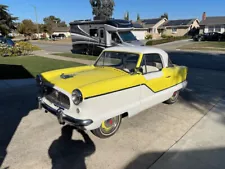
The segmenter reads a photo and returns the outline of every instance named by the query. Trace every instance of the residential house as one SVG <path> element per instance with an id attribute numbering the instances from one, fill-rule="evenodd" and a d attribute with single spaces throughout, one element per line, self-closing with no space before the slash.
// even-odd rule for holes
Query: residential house
<path id="1" fill-rule="evenodd" d="M 70 37 L 71 36 L 70 32 L 70 28 L 68 27 L 58 27 L 54 28 L 53 36 L 54 35 L 64 34 L 66 37 Z"/>
<path id="2" fill-rule="evenodd" d="M 216 32 L 220 33 L 224 33 L 225 31 L 225 16 L 220 16 L 208 17 L 206 16 L 206 12 L 204 12 L 202 16 L 202 21 L 200 23 L 200 33 Z"/>
<path id="3" fill-rule="evenodd" d="M 135 23 L 131 23 L 133 24 L 133 28 L 132 32 L 137 39 L 140 40 L 144 40 L 146 36 L 148 33 L 148 28 L 145 28 L 140 24 L 136 22 Z"/>
<path id="4" fill-rule="evenodd" d="M 163 33 L 163 35 L 172 36 L 184 36 L 190 34 L 192 32 L 196 32 L 199 28 L 199 20 L 197 19 L 181 19 L 177 20 L 169 20 L 162 24 L 159 28 Z"/>
<path id="5" fill-rule="evenodd" d="M 136 29 L 135 32 L 136 30 L 135 34 L 136 33 L 138 32 L 136 31 L 143 32 L 141 33 L 143 36 L 144 32 L 143 34 L 144 31 L 146 36 L 146 34 L 151 34 L 153 39 L 156 39 L 161 38 L 161 30 L 158 29 L 159 26 L 163 24 L 163 23 L 167 21 L 167 19 L 165 18 L 154 18 L 152 19 L 143 19 L 136 22 L 135 24 L 137 24 L 137 23 L 143 27 L 143 29 L 141 28 L 134 28 Z"/>

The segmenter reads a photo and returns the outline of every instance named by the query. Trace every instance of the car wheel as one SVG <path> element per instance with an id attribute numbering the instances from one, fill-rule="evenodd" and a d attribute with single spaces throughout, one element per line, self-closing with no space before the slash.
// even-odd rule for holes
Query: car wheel
<path id="1" fill-rule="evenodd" d="M 92 130 L 92 133 L 96 136 L 100 138 L 107 138 L 115 134 L 119 128 L 121 123 L 122 118 L 121 115 L 119 116 L 117 116 L 109 119 L 103 122 L 102 123 L 100 127 L 94 130 Z"/>
<path id="2" fill-rule="evenodd" d="M 167 104 L 173 104 L 177 102 L 178 100 L 179 95 L 179 91 L 175 91 L 172 96 L 171 98 L 170 98 L 166 101 L 164 102 Z"/>

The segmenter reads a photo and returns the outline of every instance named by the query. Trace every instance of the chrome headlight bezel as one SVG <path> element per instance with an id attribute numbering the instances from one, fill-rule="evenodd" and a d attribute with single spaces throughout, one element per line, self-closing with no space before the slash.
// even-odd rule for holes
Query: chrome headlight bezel
<path id="1" fill-rule="evenodd" d="M 81 91 L 79 89 L 75 89 L 74 91 L 73 89 L 72 96 L 72 100 L 75 105 L 79 105 L 83 100 L 83 97 Z"/>

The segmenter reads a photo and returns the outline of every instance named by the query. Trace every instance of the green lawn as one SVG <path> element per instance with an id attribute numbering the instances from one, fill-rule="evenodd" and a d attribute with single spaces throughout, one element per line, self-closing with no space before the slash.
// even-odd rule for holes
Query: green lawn
<path id="1" fill-rule="evenodd" d="M 54 53 L 53 55 L 63 56 L 68 57 L 81 59 L 90 60 L 96 60 L 98 56 L 84 55 L 80 54 L 66 53 Z"/>
<path id="2" fill-rule="evenodd" d="M 220 51 L 218 50 L 224 51 L 225 49 L 225 42 L 193 42 L 192 44 L 186 45 L 183 46 L 178 49 L 185 49 L 200 50 L 216 50 Z"/>
<path id="3" fill-rule="evenodd" d="M 78 66 L 82 65 L 74 62 L 63 61 L 39 57 L 37 56 L 24 56 L 22 57 L 0 57 L 0 79 L 9 79 L 28 78 L 35 77 L 36 75 L 46 71 L 48 71 L 63 68 Z"/>

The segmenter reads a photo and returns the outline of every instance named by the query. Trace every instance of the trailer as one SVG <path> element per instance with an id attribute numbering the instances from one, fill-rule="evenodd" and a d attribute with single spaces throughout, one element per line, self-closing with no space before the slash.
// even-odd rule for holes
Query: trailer
<path id="1" fill-rule="evenodd" d="M 108 20 L 81 20 L 75 21 L 70 23 L 70 29 L 72 41 L 72 51 L 75 52 L 79 52 L 87 54 L 98 55 L 103 49 L 114 46 L 145 46 L 142 42 L 137 40 L 135 36 L 132 34 L 131 30 L 133 30 L 133 26 L 131 22 L 124 20 L 115 19 L 112 19 Z"/>

